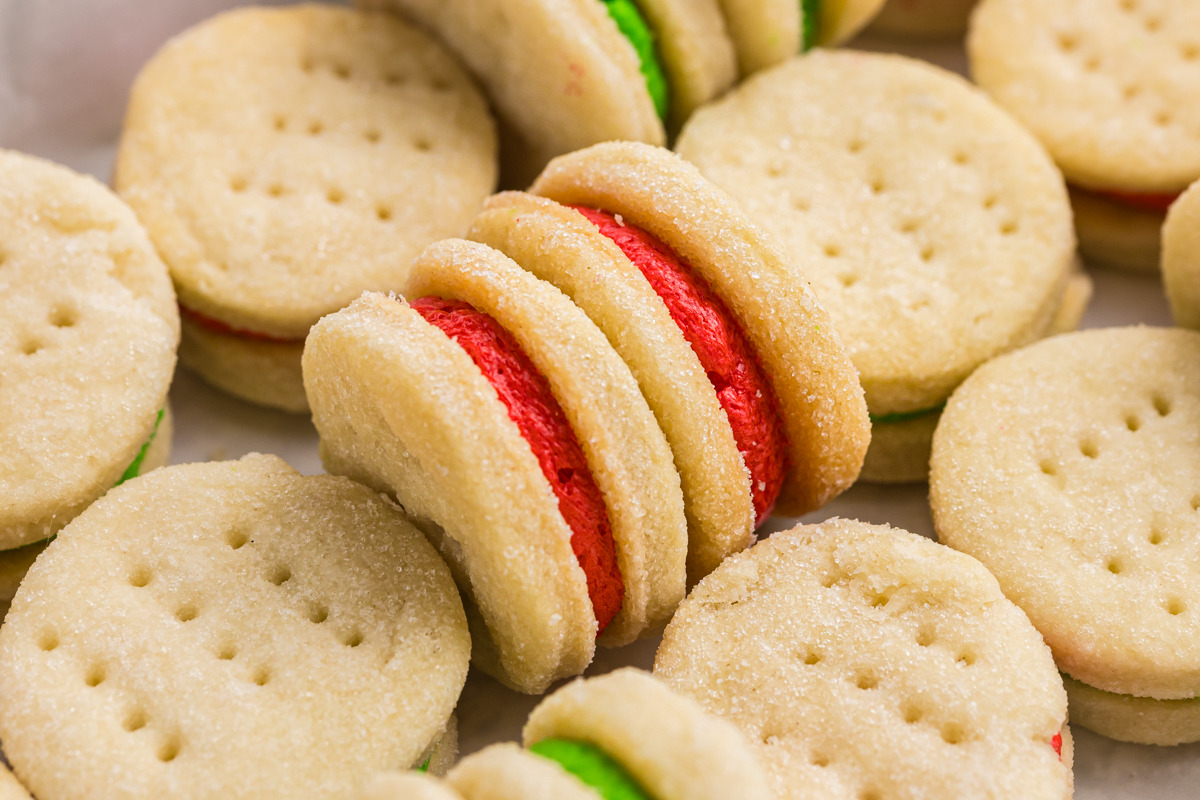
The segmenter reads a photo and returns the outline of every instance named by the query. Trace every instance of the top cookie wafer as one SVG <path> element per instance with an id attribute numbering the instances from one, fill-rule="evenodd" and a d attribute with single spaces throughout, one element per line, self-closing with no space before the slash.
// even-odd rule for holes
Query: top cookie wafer
<path id="1" fill-rule="evenodd" d="M 1176 193 L 1200 176 L 1200 4 L 1190 0 L 983 0 L 973 17 L 968 44 L 974 79 L 1043 141 L 1070 181 L 1086 188 L 1143 193 Z"/>
<path id="2" fill-rule="evenodd" d="M 793 269 L 769 237 L 750 222 L 728 195 L 709 182 L 693 167 L 667 151 L 635 143 L 606 143 L 553 160 L 530 189 L 555 201 L 610 212 L 655 237 L 702 277 L 745 331 L 778 398 L 788 441 L 790 467 L 776 506 L 780 514 L 799 514 L 816 508 L 849 486 L 858 475 L 869 439 L 869 424 L 858 376 L 826 314 L 801 274 Z"/>
<path id="3" fill-rule="evenodd" d="M 461 68 L 430 37 L 398 19 L 324 6 L 304 5 L 283 9 L 244 9 L 215 17 L 168 43 L 144 69 L 133 89 L 115 175 L 117 189 L 136 210 L 173 274 L 181 304 L 232 328 L 284 339 L 302 339 L 319 317 L 343 307 L 365 289 L 393 289 L 404 281 L 410 261 L 431 241 L 461 233 L 496 181 L 495 133 L 484 101 Z"/>
<path id="4" fill-rule="evenodd" d="M 443 728 L 465 680 L 470 646 L 462 607 L 447 567 L 400 511 L 363 486 L 339 477 L 302 477 L 276 457 L 252 455 L 237 461 L 165 468 L 125 484 L 96 503 L 47 549 L 26 578 L 0 633 L 0 730 L 6 754 L 34 794 L 45 800 L 116 798 L 348 798 L 370 770 L 411 766 Z"/>
<path id="5" fill-rule="evenodd" d="M 1175 329 L 1125 328 L 1086 331 L 1050 339 L 991 362 L 970 378 L 952 397 L 935 436 L 931 470 L 931 503 L 940 540 L 983 561 L 1044 637 L 1062 671 L 1089 685 L 1113 693 L 1165 699 L 1194 698 L 1200 688 L 1200 333 Z"/>
<path id="6" fill-rule="evenodd" d="M 150 436 L 172 379 L 180 324 L 167 271 L 132 212 L 97 181 L 30 157 L 0 150 L 0 551 L 50 537 L 122 477 Z"/>
<path id="7" fill-rule="evenodd" d="M 1069 793 L 1071 774 L 1053 749 L 1066 718 L 1066 696 L 1047 647 L 1019 609 L 1003 597 L 995 579 L 975 560 L 905 531 L 837 519 L 780 533 L 731 558 L 696 587 L 668 627 L 656 659 L 654 674 L 710 711 L 735 723 L 751 740 L 778 798 L 840 800 L 1000 798 L 1060 800 Z"/>

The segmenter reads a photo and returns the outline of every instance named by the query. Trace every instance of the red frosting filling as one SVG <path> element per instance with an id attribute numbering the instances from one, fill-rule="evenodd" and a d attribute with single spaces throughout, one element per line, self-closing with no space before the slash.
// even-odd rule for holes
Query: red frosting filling
<path id="1" fill-rule="evenodd" d="M 248 330 L 234 328 L 221 321 L 209 317 L 179 304 L 180 315 L 199 326 L 219 334 L 254 340 L 280 344 L 299 344 L 305 341 L 305 337 L 295 338 L 278 337 Z"/>
<path id="2" fill-rule="evenodd" d="M 1142 210 L 1160 213 L 1166 213 L 1174 201 L 1178 199 L 1181 193 L 1169 194 L 1154 194 L 1132 193 L 1103 190 L 1099 190 L 1092 193 L 1116 202 Z"/>
<path id="3" fill-rule="evenodd" d="M 1063 742 L 1061 733 L 1056 733 L 1051 741 L 1051 745 L 1060 759 L 1061 760 L 1062 755 L 1061 751 Z"/>
<path id="4" fill-rule="evenodd" d="M 787 440 L 776 395 L 744 331 L 707 283 L 662 243 L 644 231 L 620 221 L 607 212 L 572 205 L 590 221 L 636 265 L 665 304 L 671 316 L 698 357 L 726 413 L 736 442 L 750 475 L 756 525 L 766 520 L 774 507 L 788 468 Z"/>
<path id="5" fill-rule="evenodd" d="M 411 305 L 427 322 L 443 331 L 465 350 L 495 390 L 533 452 L 558 501 L 559 510 L 572 532 L 571 546 L 584 573 L 600 634 L 620 611 L 624 588 L 616 557 L 616 548 L 602 495 L 592 476 L 581 446 L 562 409 L 554 397 L 548 383 L 515 340 L 493 318 L 460 301 L 447 301 L 433 296 L 414 300 Z"/>

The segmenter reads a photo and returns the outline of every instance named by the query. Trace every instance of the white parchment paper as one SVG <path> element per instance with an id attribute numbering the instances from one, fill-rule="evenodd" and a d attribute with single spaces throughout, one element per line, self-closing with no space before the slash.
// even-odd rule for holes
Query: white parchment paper
<path id="1" fill-rule="evenodd" d="M 233 0 L 0 0 L 0 146 L 48 157 L 107 181 L 129 85 L 140 66 L 166 38 L 213 13 L 244 3 Z M 235 458 L 252 451 L 278 454 L 304 473 L 320 473 L 316 434 L 307 418 L 262 409 L 231 399 L 180 369 L 170 395 L 177 418 L 173 463 Z M 1186 799 L 1200 798 L 1200 745 L 1160 749 L 1116 743 L 1076 728 L 1076 797 L 1082 800 Z M 458 708 L 462 754 L 496 741 L 517 739 L 526 715 L 539 700 L 507 691 L 486 676 L 472 672 Z M 1171 323 L 1158 279 L 1092 269 L 1097 291 L 1084 323 L 1086 327 Z M 890 524 L 929 536 L 933 534 L 925 487 L 879 487 L 860 484 L 804 522 L 840 516 Z M 911 45 L 864 38 L 855 45 L 874 50 L 896 50 L 965 73 L 966 60 L 960 45 Z M 651 639 L 619 650 L 599 650 L 590 675 L 630 664 L 650 669 L 657 643 Z M 790 527 L 796 520 L 772 519 L 760 535 Z"/>

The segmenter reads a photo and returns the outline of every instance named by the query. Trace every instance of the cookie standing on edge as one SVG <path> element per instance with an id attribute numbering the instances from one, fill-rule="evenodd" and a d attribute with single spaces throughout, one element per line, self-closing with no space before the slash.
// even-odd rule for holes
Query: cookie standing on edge
<path id="1" fill-rule="evenodd" d="M 307 410 L 299 364 L 305 337 L 316 320 L 345 306 L 365 289 L 388 290 L 403 284 L 411 260 L 430 242 L 462 233 L 496 181 L 496 138 L 485 102 L 463 70 L 430 37 L 398 19 L 326 6 L 302 5 L 283 9 L 250 8 L 220 15 L 172 39 L 144 68 L 132 91 L 114 177 L 119 192 L 139 215 L 172 274 L 183 314 L 182 362 L 214 384 L 242 398 L 291 411 Z"/>
<path id="2" fill-rule="evenodd" d="M 884 0 L 720 0 L 725 19 L 736 48 L 741 76 L 774 66 L 816 46 L 835 46 L 848 40 L 870 22 L 884 4 Z"/>
<path id="3" fill-rule="evenodd" d="M 1046 640 L 1067 680 L 1072 722 L 1120 740 L 1169 745 L 1200 739 L 1200 572 L 1200 333 L 1175 329 L 1125 328 L 1086 331 L 1044 341 L 987 364 L 954 393 L 935 436 L 930 487 L 933 516 L 940 541 L 980 559 Z"/>
<path id="4" fill-rule="evenodd" d="M 871 798 L 918 798 L 949 800 L 966 797 L 1061 800 L 1071 793 L 1070 740 L 1066 725 L 1066 697 L 1047 647 L 1019 609 L 1004 598 L 994 578 L 975 560 L 916 535 L 887 527 L 837 519 L 775 534 L 748 551 L 731 557 L 693 590 L 668 627 L 655 661 L 655 675 L 711 712 L 736 724 L 753 744 L 777 798 L 833 800 Z"/>
<path id="5" fill-rule="evenodd" d="M 449 239 L 431 246 L 415 261 L 406 292 L 413 302 L 372 293 L 317 324 L 304 353 L 304 373 L 326 468 L 395 495 L 447 557 L 465 596 L 475 644 L 473 662 L 511 687 L 530 693 L 542 692 L 554 680 L 580 673 L 592 659 L 596 642 L 618 645 L 661 629 L 684 595 L 687 527 L 679 481 L 669 447 L 629 370 L 592 322 L 560 292 L 485 245 Z"/>
<path id="6" fill-rule="evenodd" d="M 1055 331 L 1055 325 L 1076 326 L 1091 288 L 1089 280 L 1075 270 L 1071 213 L 1062 177 L 1036 140 L 978 90 L 947 71 L 904 57 L 845 51 L 819 51 L 757 76 L 693 117 L 676 143 L 678 152 L 739 202 L 748 217 L 774 235 L 794 267 L 810 281 L 860 373 L 874 426 L 862 477 L 881 482 L 921 481 L 927 476 L 930 441 L 940 408 L 956 385 L 987 359 Z"/>
<path id="7" fill-rule="evenodd" d="M 1090 260 L 1107 265 L 1157 272 L 1163 217 L 1173 199 L 1200 176 L 1200 5 L 1191 0 L 1092 0 L 983 0 L 972 19 L 968 45 L 972 73 L 976 82 L 1031 130 L 1049 150 L 1070 183 L 1081 252 Z"/>
<path id="8" fill-rule="evenodd" d="M 117 488 L 88 509 L 38 560 L 23 584 L 0 631 L 0 737 L 17 774 L 41 800 L 121 798 L 351 798 L 363 775 L 375 769 L 413 766 L 444 727 L 465 680 L 470 644 L 462 607 L 447 567 L 401 512 L 373 492 L 342 477 L 302 477 L 277 458 L 254 454 L 239 461 L 167 467 Z"/>
<path id="9" fill-rule="evenodd" d="M 502 168 L 506 187 L 524 187 L 552 157 L 603 141 L 632 140 L 663 145 L 667 130 L 677 130 L 694 109 L 724 92 L 736 79 L 735 56 L 715 0 L 356 0 L 362 7 L 394 10 L 435 31 L 470 68 L 487 91 L 506 126 Z"/>
<path id="10" fill-rule="evenodd" d="M 96 181 L 39 159 L 0 149 L 0 584 L 0 599 L 7 600 L 35 555 L 38 542 L 49 538 L 125 476 L 165 463 L 172 433 L 166 407 L 179 337 L 179 319 L 167 270 L 131 210 Z"/>
<path id="11" fill-rule="evenodd" d="M 1200 330 L 1200 181 L 1197 181 L 1173 203 L 1164 224 L 1162 235 L 1163 244 L 1162 265 L 1163 280 L 1175 324 L 1182 327 Z"/>

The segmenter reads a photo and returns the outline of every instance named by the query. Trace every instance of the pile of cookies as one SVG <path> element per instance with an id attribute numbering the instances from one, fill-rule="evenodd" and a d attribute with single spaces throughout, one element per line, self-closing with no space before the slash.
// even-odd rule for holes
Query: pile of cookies
<path id="1" fill-rule="evenodd" d="M 314 4 L 229 11 L 176 36 L 144 68 L 131 93 L 111 190 L 44 160 L 0 150 L 0 603 L 0 743 L 16 777 L 0 769 L 0 798 L 688 799 L 703 798 L 1065 798 L 1073 793 L 1071 722 L 1118 740 L 1170 746 L 1200 738 L 1200 333 L 1200 237 L 1200 9 L 1187 0 L 982 0 L 970 18 L 971 82 L 915 59 L 833 48 L 873 20 L 882 0 L 363 1 L 361 10 Z M 167 467 L 174 425 L 167 397 L 177 359 L 214 386 L 250 402 L 313 418 L 327 475 L 306 478 L 272 455 Z M 927 484 L 939 544 L 893 527 L 838 519 L 755 538 L 768 518 L 813 513 L 858 482 Z M 1093 289 L 1077 250 L 1093 263 L 1159 271 L 1178 327 L 1078 331 Z M 517 744 L 494 745 L 457 762 L 457 706 L 471 665 L 520 693 L 543 695 Z M 891 0 L 873 30 L 932 36 L 960 34 L 971 3 Z M 662 636 L 652 675 L 632 668 L 576 682 L 602 648 Z"/>

